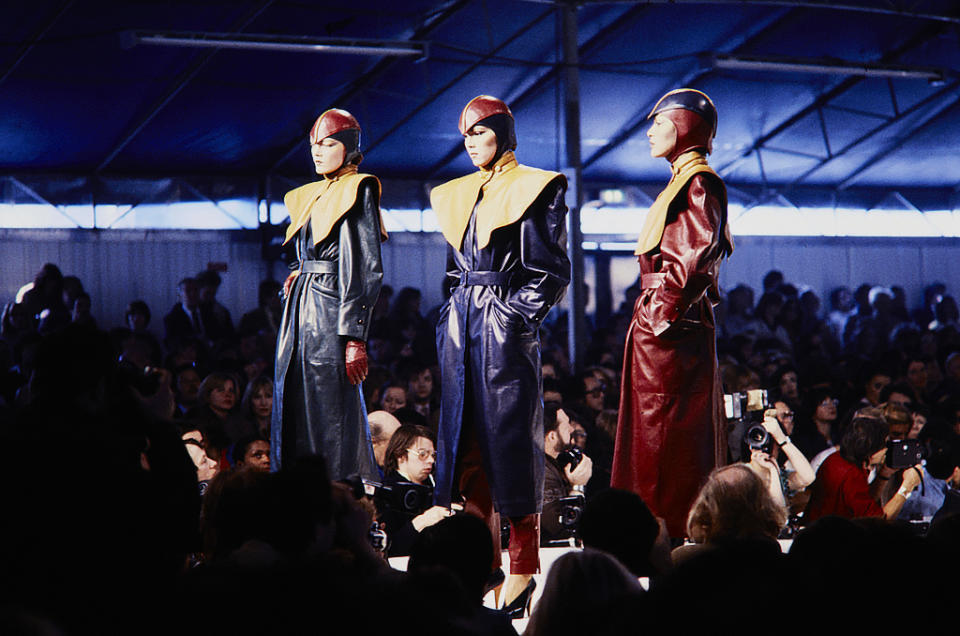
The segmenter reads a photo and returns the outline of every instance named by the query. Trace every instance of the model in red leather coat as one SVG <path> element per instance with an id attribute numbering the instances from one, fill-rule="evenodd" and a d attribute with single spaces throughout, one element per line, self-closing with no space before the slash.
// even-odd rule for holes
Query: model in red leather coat
<path id="1" fill-rule="evenodd" d="M 683 537 L 688 511 L 706 475 L 723 460 L 723 408 L 718 379 L 713 305 L 718 297 L 717 281 L 719 261 L 733 249 L 726 221 L 727 209 L 726 191 L 721 178 L 705 163 L 716 127 L 716 112 L 707 95 L 692 89 L 681 89 L 665 95 L 650 114 L 655 120 L 648 133 L 653 157 L 665 157 L 671 164 L 672 180 L 650 208 L 636 251 L 640 268 L 642 291 L 636 303 L 626 342 L 619 419 L 611 486 L 637 492 L 657 515 L 665 518 L 671 536 Z"/>

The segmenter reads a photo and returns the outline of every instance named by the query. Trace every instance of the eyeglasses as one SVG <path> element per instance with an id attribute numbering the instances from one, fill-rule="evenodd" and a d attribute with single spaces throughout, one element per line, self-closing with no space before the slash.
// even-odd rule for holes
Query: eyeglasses
<path id="1" fill-rule="evenodd" d="M 415 454 L 420 461 L 426 461 L 428 457 L 432 457 L 435 461 L 438 452 L 425 449 L 412 449 L 406 449 L 406 452 Z"/>
<path id="2" fill-rule="evenodd" d="M 579 440 L 584 440 L 589 436 L 585 431 L 576 430 L 571 433 L 571 438 Z"/>
<path id="3" fill-rule="evenodd" d="M 605 385 L 601 384 L 596 388 L 589 390 L 585 391 L 585 395 L 595 396 L 600 395 L 605 393 L 606 389 Z"/>

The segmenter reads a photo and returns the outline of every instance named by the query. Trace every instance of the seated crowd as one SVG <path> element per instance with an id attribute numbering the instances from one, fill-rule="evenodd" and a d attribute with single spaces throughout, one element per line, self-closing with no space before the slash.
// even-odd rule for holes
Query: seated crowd
<path id="1" fill-rule="evenodd" d="M 9 633 L 302 632 L 333 622 L 349 624 L 350 633 L 516 633 L 506 617 L 481 605 L 492 585 L 487 527 L 470 515 L 433 506 L 430 496 L 440 398 L 433 326 L 439 307 L 422 314 L 420 291 L 385 287 L 375 309 L 368 348 L 372 368 L 363 386 L 375 456 L 383 474 L 373 496 L 360 483 L 330 483 L 322 457 L 308 459 L 270 473 L 273 350 L 281 312 L 276 281 L 261 283 L 257 305 L 237 322 L 215 298 L 221 277 L 211 270 L 181 280 L 161 338 L 151 331 L 151 308 L 136 299 L 127 308 L 124 325 L 103 331 L 80 281 L 47 264 L 21 300 L 4 307 L 0 335 L 0 431 L 13 453 L 2 465 L 7 518 L 3 526 L 0 622 Z M 728 464 L 710 474 L 688 516 L 687 537 L 672 537 L 636 494 L 609 489 L 620 387 L 622 349 L 638 288 L 632 287 L 619 311 L 591 331 L 584 372 L 570 369 L 565 317 L 552 315 L 542 327 L 546 481 L 542 545 L 583 545 L 555 562 L 525 631 L 531 634 L 628 633 L 663 625 L 681 629 L 807 631 L 822 622 L 853 626 L 876 614 L 888 628 L 945 612 L 952 593 L 942 584 L 960 554 L 960 315 L 944 284 L 929 286 L 922 305 L 909 312 L 901 289 L 875 286 L 833 290 L 826 313 L 816 292 L 798 288 L 771 271 L 758 302 L 745 284 L 732 289 L 718 311 L 718 353 L 725 394 L 767 390 L 768 417 L 728 421 Z M 406 573 L 390 568 L 384 556 L 410 556 Z M 897 614 L 879 600 L 885 595 L 900 602 Z M 807 610 L 818 599 L 825 612 Z M 786 554 L 779 541 L 793 539 Z"/>

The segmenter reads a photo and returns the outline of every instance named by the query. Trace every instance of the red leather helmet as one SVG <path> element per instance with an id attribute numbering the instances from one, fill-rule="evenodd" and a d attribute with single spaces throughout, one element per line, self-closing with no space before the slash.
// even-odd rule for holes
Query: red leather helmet
<path id="1" fill-rule="evenodd" d="M 318 143 L 324 139 L 336 133 L 351 129 L 355 129 L 359 132 L 361 128 L 355 117 L 345 110 L 333 108 L 326 111 L 318 117 L 310 131 L 309 136 L 309 142 L 312 144 Z"/>
<path id="2" fill-rule="evenodd" d="M 506 103 L 499 99 L 488 95 L 479 95 L 471 100 L 464 108 L 460 116 L 459 123 L 459 130 L 461 134 L 465 134 L 476 124 L 482 120 L 497 114 L 505 114 L 513 121 L 513 115 Z"/>
<path id="3" fill-rule="evenodd" d="M 674 156 L 698 147 L 703 148 L 709 153 L 712 149 L 712 140 L 716 132 L 717 122 L 717 111 L 711 99 L 704 93 L 696 89 L 680 88 L 669 92 L 660 98 L 648 116 L 648 119 L 660 114 L 670 119 L 677 131 L 677 138 Z"/>

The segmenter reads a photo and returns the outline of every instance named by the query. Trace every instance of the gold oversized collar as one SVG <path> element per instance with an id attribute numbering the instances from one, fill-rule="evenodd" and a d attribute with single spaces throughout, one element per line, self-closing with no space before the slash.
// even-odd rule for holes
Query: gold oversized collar
<path id="1" fill-rule="evenodd" d="M 722 185 L 722 181 L 713 169 L 707 164 L 706 158 L 700 151 L 690 151 L 679 156 L 671 165 L 672 176 L 669 182 L 650 207 L 640 234 L 634 254 L 639 255 L 644 254 L 657 247 L 660 243 L 664 229 L 669 208 L 674 199 L 683 191 L 691 179 L 697 174 L 706 173 L 714 175 Z M 724 223 L 724 234 L 732 253 L 733 247 L 733 242 L 728 223 Z M 726 191 L 724 186 L 723 195 L 725 205 L 726 203 Z"/>
<path id="2" fill-rule="evenodd" d="M 559 173 L 524 166 L 518 163 L 513 152 L 508 150 L 489 170 L 482 169 L 474 173 L 453 180 L 434 188 L 430 193 L 431 206 L 437 216 L 439 226 L 447 242 L 456 249 L 461 249 L 464 234 L 475 205 L 477 208 L 476 233 L 478 249 L 483 249 L 489 242 L 492 232 L 519 220 L 548 184 L 555 179 L 564 177 Z M 476 203 L 482 189 L 483 199 Z"/>
<path id="3" fill-rule="evenodd" d="M 356 202 L 360 183 L 367 178 L 372 178 L 376 182 L 378 201 L 381 187 L 379 180 L 373 175 L 358 173 L 357 165 L 349 164 L 332 176 L 325 176 L 322 180 L 310 183 L 288 192 L 283 199 L 290 215 L 291 223 L 287 229 L 284 244 L 290 241 L 306 223 L 310 221 L 313 244 L 317 244 L 328 236 L 333 227 L 342 216 L 353 207 Z M 381 240 L 387 240 L 387 234 L 380 216 Z"/>

